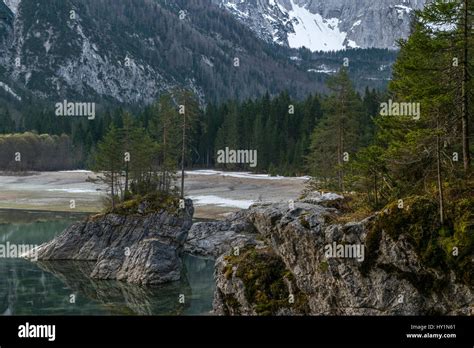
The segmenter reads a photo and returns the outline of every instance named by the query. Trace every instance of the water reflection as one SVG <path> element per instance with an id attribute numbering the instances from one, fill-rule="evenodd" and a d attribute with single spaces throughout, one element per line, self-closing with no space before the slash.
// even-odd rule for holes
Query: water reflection
<path id="1" fill-rule="evenodd" d="M 213 275 L 214 261 L 185 255 L 184 260 L 185 270 L 181 281 L 153 287 L 147 287 L 116 281 L 91 279 L 88 275 L 92 272 L 93 263 L 78 261 L 44 261 L 32 262 L 21 259 L 0 259 L 0 314 L 7 315 L 186 315 L 207 314 L 211 310 L 214 287 Z M 0 224 L 0 243 L 8 242 L 13 243 L 38 244 L 51 239 L 71 223 L 71 219 L 63 220 L 45 221 L 40 219 L 33 222 L 24 223 L 18 222 Z M 184 295 L 184 304 L 179 302 L 180 295 Z"/>
<path id="2" fill-rule="evenodd" d="M 180 294 L 185 294 L 185 299 L 190 297 L 192 291 L 188 281 L 185 277 L 182 281 L 171 283 L 156 287 L 144 287 L 137 285 L 123 282 L 106 280 L 95 280 L 89 277 L 95 263 L 77 261 L 55 261 L 51 262 L 39 261 L 36 265 L 43 270 L 55 276 L 69 289 L 73 291 L 76 297 L 84 297 L 99 302 L 112 314 L 119 314 L 146 315 L 161 314 L 178 315 L 183 314 L 185 310 L 190 305 L 186 300 L 183 305 L 178 302 Z"/>

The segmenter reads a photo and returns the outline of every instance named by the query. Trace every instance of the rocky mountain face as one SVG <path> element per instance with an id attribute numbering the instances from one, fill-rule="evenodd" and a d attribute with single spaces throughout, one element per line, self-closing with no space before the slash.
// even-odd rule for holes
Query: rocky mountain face
<path id="1" fill-rule="evenodd" d="M 261 38 L 267 41 L 294 48 L 305 47 L 313 51 L 327 51 L 358 47 L 363 48 L 383 48 L 396 49 L 396 40 L 408 37 L 410 30 L 410 25 L 413 10 L 422 8 L 427 0 L 382 0 L 376 1 L 366 0 L 269 0 L 214 0 L 253 30 Z"/>
<path id="2" fill-rule="evenodd" d="M 253 97 L 269 91 L 275 93 L 285 89 L 302 95 L 318 89 L 321 84 L 308 74 L 298 69 L 286 58 L 276 54 L 268 44 L 253 37 L 253 33 L 224 10 L 205 0 L 194 1 L 174 0 L 163 1 L 151 0 L 52 0 L 43 2 L 31 0 L 0 0 L 0 97 L 5 96 L 16 102 L 23 102 L 32 98 L 57 102 L 68 98 L 79 102 L 106 101 L 122 104 L 142 106 L 153 102 L 160 93 L 177 86 L 184 86 L 192 89 L 204 100 L 216 100 Z"/>
<path id="3" fill-rule="evenodd" d="M 163 210 L 151 213 L 146 213 L 146 201 L 141 204 L 136 212 L 125 215 L 109 214 L 89 218 L 85 221 L 74 224 L 53 240 L 40 246 L 28 256 L 41 261 L 54 261 L 63 260 L 86 261 L 95 262 L 90 274 L 90 278 L 118 280 L 136 284 L 152 285 L 181 280 L 182 267 L 181 252 L 189 230 L 191 226 L 194 209 L 191 200 L 186 200 L 184 209 L 176 213 Z"/>
<path id="4" fill-rule="evenodd" d="M 232 236 L 226 252 L 217 259 L 215 270 L 216 289 L 214 303 L 214 313 L 224 315 L 278 315 L 301 314 L 326 315 L 422 315 L 433 314 L 456 315 L 473 315 L 474 287 L 453 271 L 442 267 L 436 267 L 424 258 L 413 238 L 407 233 L 400 233 L 396 236 L 384 230 L 379 230 L 374 223 L 380 217 L 374 216 L 361 221 L 343 224 L 332 222 L 342 204 L 342 200 L 327 199 L 316 194 L 290 207 L 286 204 L 270 204 L 254 205 L 242 215 L 232 217 L 227 230 L 220 224 L 207 239 L 217 241 L 223 236 Z M 410 214 L 396 211 L 389 214 Z M 236 230 L 236 225 L 248 227 Z"/>

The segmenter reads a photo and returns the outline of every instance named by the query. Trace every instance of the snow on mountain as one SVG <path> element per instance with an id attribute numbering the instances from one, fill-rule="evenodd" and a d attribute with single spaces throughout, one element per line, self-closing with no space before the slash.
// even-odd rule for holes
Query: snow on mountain
<path id="1" fill-rule="evenodd" d="M 291 0 L 292 9 L 288 13 L 291 19 L 294 32 L 288 33 L 288 45 L 293 48 L 305 47 L 313 51 L 320 51 L 340 50 L 345 48 L 344 44 L 347 34 L 339 30 L 339 19 L 335 18 L 325 19 L 319 14 L 313 14 L 308 9 L 298 6 Z"/>
<path id="2" fill-rule="evenodd" d="M 328 74 L 332 74 L 337 73 L 337 71 L 336 69 L 332 69 L 325 65 L 326 64 L 321 64 L 317 69 L 312 68 L 307 70 L 308 72 L 321 73 Z"/>
<path id="3" fill-rule="evenodd" d="M 7 92 L 17 99 L 19 101 L 23 100 L 22 99 L 22 98 L 13 91 L 10 87 L 10 86 L 5 83 L 1 81 L 0 82 L 0 87 Z"/>
<path id="4" fill-rule="evenodd" d="M 19 100 L 39 99 L 55 102 L 65 100 L 92 101 L 105 104 L 116 103 L 127 105 L 147 105 L 152 103 L 165 91 L 178 87 L 190 88 L 198 95 L 201 106 L 209 101 L 218 101 L 235 98 L 238 90 L 238 98 L 253 98 L 267 91 L 273 95 L 283 90 L 291 90 L 294 95 L 305 95 L 312 91 L 323 90 L 323 82 L 315 79 L 304 71 L 287 63 L 286 58 L 265 49 L 268 45 L 251 35 L 249 39 L 240 40 L 250 32 L 225 10 L 209 4 L 209 0 L 190 1 L 172 0 L 163 1 L 147 0 L 122 1 L 44 0 L 0 0 L 0 104 L 5 100 L 17 106 Z M 237 72 L 233 63 L 237 53 L 241 64 L 245 67 Z M 237 14 L 243 18 L 251 15 L 247 8 Z M 181 19 L 180 11 L 187 13 L 190 19 Z M 70 17 L 71 5 L 76 9 L 74 18 Z M 240 12 L 240 7 L 236 5 L 235 10 Z"/>
<path id="5" fill-rule="evenodd" d="M 22 0 L 2 0 L 5 4 L 12 12 L 15 16 L 17 14 L 19 5 L 21 1 Z"/>
<path id="6" fill-rule="evenodd" d="M 313 51 L 329 51 L 360 47 L 365 48 L 371 47 L 396 49 L 396 41 L 409 35 L 413 9 L 421 9 L 427 0 L 291 0 L 214 0 L 245 24 L 264 40 L 293 48 L 305 47 Z"/>

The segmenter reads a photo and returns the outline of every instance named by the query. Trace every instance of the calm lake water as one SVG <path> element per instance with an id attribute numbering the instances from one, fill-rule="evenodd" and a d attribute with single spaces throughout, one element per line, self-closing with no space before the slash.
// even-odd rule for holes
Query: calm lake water
<path id="1" fill-rule="evenodd" d="M 156 287 L 143 287 L 116 281 L 99 281 L 88 278 L 92 268 L 92 263 L 75 261 L 33 262 L 16 258 L 0 258 L 0 314 L 7 315 L 195 315 L 206 314 L 211 310 L 214 287 L 213 275 L 214 261 L 185 255 L 186 276 L 180 281 Z M 17 211 L 0 211 L 0 244 L 40 244 L 52 239 L 72 223 L 84 217 L 79 215 Z M 179 304 L 179 298 L 181 294 L 185 294 L 185 304 Z"/>

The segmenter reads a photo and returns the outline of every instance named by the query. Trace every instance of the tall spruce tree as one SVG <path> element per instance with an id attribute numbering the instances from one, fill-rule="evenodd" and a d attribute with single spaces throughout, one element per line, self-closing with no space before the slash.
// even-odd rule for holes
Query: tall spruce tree
<path id="1" fill-rule="evenodd" d="M 97 151 L 95 155 L 93 170 L 96 172 L 101 173 L 96 180 L 106 184 L 110 192 L 110 196 L 112 211 L 115 210 L 117 199 L 116 197 L 119 191 L 120 179 L 123 167 L 123 155 L 119 130 L 112 124 L 108 132 L 102 141 L 98 145 Z"/>
<path id="2" fill-rule="evenodd" d="M 473 86 L 472 81 L 474 57 L 474 36 L 472 31 L 474 27 L 474 4 L 472 0 L 437 0 L 427 4 L 425 9 L 417 12 L 420 25 L 418 29 L 424 31 L 437 46 L 437 52 L 442 53 L 451 64 L 449 68 L 444 65 L 445 69 L 438 75 L 443 78 L 443 83 L 454 91 L 454 115 L 461 124 L 460 142 L 462 149 L 463 165 L 465 172 L 469 172 L 471 168 L 470 137 L 471 137 L 470 128 L 472 113 Z"/>
<path id="3" fill-rule="evenodd" d="M 359 145 L 360 121 L 362 110 L 362 103 L 355 91 L 345 69 L 341 69 L 340 72 L 328 80 L 327 85 L 331 92 L 330 96 L 324 101 L 324 105 L 325 115 L 321 121 L 316 127 L 311 136 L 311 143 L 310 152 L 307 158 L 310 172 L 318 180 L 323 180 L 329 185 L 335 187 L 341 191 L 345 191 L 345 168 L 350 158 L 356 151 Z"/>
<path id="4" fill-rule="evenodd" d="M 171 184 L 174 180 L 180 157 L 180 141 L 181 135 L 178 109 L 171 94 L 163 94 L 160 98 L 158 102 L 154 104 L 152 115 L 150 122 L 150 132 L 153 138 L 158 144 L 158 163 L 160 170 L 159 190 L 166 192 L 170 190 Z"/>
<path id="5" fill-rule="evenodd" d="M 175 91 L 175 95 L 178 105 L 178 111 L 180 118 L 178 125 L 180 122 L 181 132 L 181 187 L 180 191 L 182 200 L 184 197 L 184 188 L 185 168 L 186 160 L 189 158 L 190 150 L 194 145 L 191 140 L 195 134 L 198 124 L 201 120 L 200 115 L 199 101 L 193 92 L 188 89 L 183 89 Z"/>

